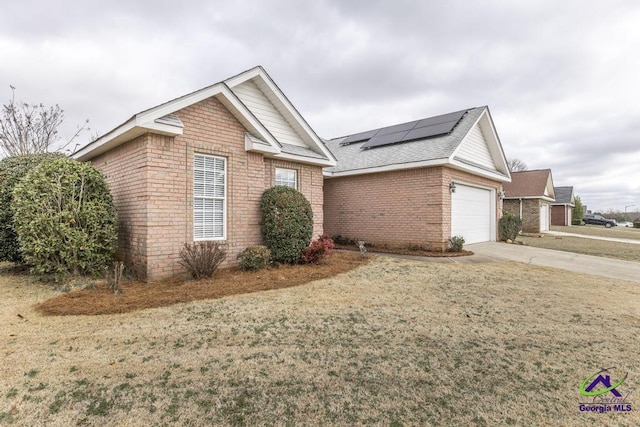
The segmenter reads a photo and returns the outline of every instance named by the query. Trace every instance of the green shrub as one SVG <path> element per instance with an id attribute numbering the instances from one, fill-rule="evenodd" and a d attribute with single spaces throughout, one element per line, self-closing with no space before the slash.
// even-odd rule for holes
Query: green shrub
<path id="1" fill-rule="evenodd" d="M 179 264 L 183 266 L 194 280 L 198 280 L 206 278 L 211 278 L 217 270 L 220 265 L 227 257 L 227 253 L 223 246 L 220 242 L 212 241 L 202 241 L 204 242 L 185 243 L 183 248 L 180 253 L 180 259 Z"/>
<path id="2" fill-rule="evenodd" d="M 462 251 L 465 241 L 463 237 L 461 236 L 453 236 L 449 239 L 450 247 L 450 251 L 453 252 L 458 252 Z"/>
<path id="3" fill-rule="evenodd" d="M 260 245 L 246 247 L 238 256 L 239 264 L 239 268 L 244 271 L 249 271 L 258 270 L 266 267 L 269 265 L 271 258 L 271 252 L 267 247 Z"/>
<path id="4" fill-rule="evenodd" d="M 505 211 L 499 221 L 499 231 L 500 239 L 504 241 L 509 240 L 515 240 L 522 229 L 522 219 L 510 213 Z"/>
<path id="5" fill-rule="evenodd" d="M 40 274 L 72 275 L 86 274 L 97 275 L 112 262 L 117 239 L 115 207 L 103 174 L 88 163 L 82 163 L 66 158 L 62 158 L 42 163 L 28 173 L 14 189 L 12 206 L 15 226 L 25 263 L 29 264 L 33 273 Z"/>
<path id="6" fill-rule="evenodd" d="M 23 155 L 8 157 L 0 160 L 0 261 L 7 261 L 21 263 L 23 262 L 23 258 L 19 248 L 18 238 L 15 229 L 13 214 L 11 207 L 13 196 L 13 192 L 17 184 L 34 168 L 42 162 L 65 157 L 60 153 L 48 153 L 44 154 Z"/>
<path id="7" fill-rule="evenodd" d="M 313 212 L 310 204 L 303 194 L 294 189 L 284 186 L 276 186 L 266 190 L 263 194 L 261 201 L 261 207 L 263 226 L 262 230 L 264 243 L 271 252 L 272 260 L 276 262 L 293 264 L 298 262 L 303 251 L 309 246 L 313 231 Z"/>

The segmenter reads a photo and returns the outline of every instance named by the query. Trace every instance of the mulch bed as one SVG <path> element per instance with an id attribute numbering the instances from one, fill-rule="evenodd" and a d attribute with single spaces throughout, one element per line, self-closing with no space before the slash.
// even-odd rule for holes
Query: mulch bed
<path id="1" fill-rule="evenodd" d="M 383 253 L 409 255 L 431 257 L 456 257 L 473 255 L 473 251 L 464 250 L 457 252 L 451 252 L 431 251 L 421 248 L 401 248 L 382 246 L 371 246 L 367 247 L 367 251 L 373 253 Z M 359 249 L 352 245 L 335 244 L 335 248 L 338 249 L 348 251 L 354 251 L 359 252 Z"/>
<path id="2" fill-rule="evenodd" d="M 317 265 L 281 265 L 275 268 L 264 269 L 254 272 L 243 272 L 236 268 L 219 270 L 212 279 L 186 282 L 179 278 L 149 283 L 134 281 L 125 282 L 120 285 L 122 291 L 119 295 L 111 292 L 106 284 L 98 284 L 92 289 L 81 289 L 62 294 L 37 305 L 36 309 L 44 315 L 95 315 L 124 313 L 143 309 L 167 306 L 179 303 L 199 300 L 220 298 L 226 296 L 299 286 L 313 281 L 332 277 L 366 264 L 371 260 L 370 256 L 363 258 L 358 254 L 350 253 L 335 253 L 331 258 Z"/>

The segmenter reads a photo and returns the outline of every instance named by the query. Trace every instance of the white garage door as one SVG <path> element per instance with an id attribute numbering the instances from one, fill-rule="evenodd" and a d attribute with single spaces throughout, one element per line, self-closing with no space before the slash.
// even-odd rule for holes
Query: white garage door
<path id="1" fill-rule="evenodd" d="M 548 231 L 549 206 L 550 205 L 542 204 L 540 210 L 540 231 Z"/>
<path id="2" fill-rule="evenodd" d="M 495 240 L 493 235 L 492 216 L 492 192 L 488 190 L 459 184 L 456 184 L 456 188 L 455 192 L 451 194 L 452 199 L 451 236 L 463 236 L 466 244 L 490 241 Z"/>

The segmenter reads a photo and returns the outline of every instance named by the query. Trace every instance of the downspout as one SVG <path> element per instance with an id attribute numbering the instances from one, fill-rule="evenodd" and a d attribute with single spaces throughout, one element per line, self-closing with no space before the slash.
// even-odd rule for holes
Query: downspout
<path id="1" fill-rule="evenodd" d="M 523 219 L 523 205 L 522 198 L 520 198 L 519 201 L 519 218 L 522 219 Z"/>

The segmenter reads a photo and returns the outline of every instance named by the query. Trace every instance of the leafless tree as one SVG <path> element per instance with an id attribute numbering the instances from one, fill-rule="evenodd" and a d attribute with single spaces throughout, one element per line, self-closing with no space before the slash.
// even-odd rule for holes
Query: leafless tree
<path id="1" fill-rule="evenodd" d="M 510 171 L 513 172 L 525 171 L 528 170 L 528 166 L 521 160 L 517 158 L 513 158 L 508 160 L 508 166 Z"/>
<path id="2" fill-rule="evenodd" d="M 64 111 L 57 105 L 50 107 L 46 107 L 42 104 L 31 104 L 15 101 L 15 87 L 11 86 L 12 97 L 8 104 L 3 106 L 0 115 L 0 151 L 9 156 L 25 154 L 36 154 L 48 152 L 59 139 L 58 128 L 64 121 Z M 62 150 L 71 144 L 81 132 L 87 128 L 88 119 L 82 126 L 78 126 L 76 133 L 58 150 Z"/>

